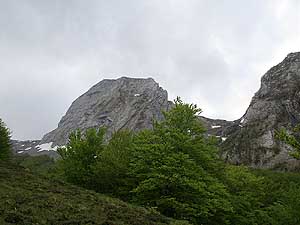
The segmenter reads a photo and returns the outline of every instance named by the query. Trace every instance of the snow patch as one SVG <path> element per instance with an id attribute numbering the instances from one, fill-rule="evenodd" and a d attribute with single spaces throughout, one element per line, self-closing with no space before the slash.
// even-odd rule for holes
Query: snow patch
<path id="1" fill-rule="evenodd" d="M 240 122 L 242 124 L 245 120 L 245 118 L 242 118 Z"/>
<path id="2" fill-rule="evenodd" d="M 136 94 L 133 96 L 138 97 L 140 96 L 140 94 Z"/>
<path id="3" fill-rule="evenodd" d="M 54 142 L 49 142 L 51 143 L 46 143 L 39 145 L 36 146 L 36 147 L 38 150 L 38 152 L 45 151 L 57 151 L 58 146 L 52 147 L 51 147 L 53 143 Z"/>
<path id="4" fill-rule="evenodd" d="M 16 153 L 20 154 L 24 152 L 25 151 L 19 151 Z"/>
<path id="5" fill-rule="evenodd" d="M 26 151 L 27 151 L 31 149 L 33 147 L 29 147 L 25 149 L 23 150 Z"/>
<path id="6" fill-rule="evenodd" d="M 219 125 L 212 125 L 211 128 L 213 129 L 222 127 Z"/>
<path id="7" fill-rule="evenodd" d="M 222 141 L 226 141 L 227 137 L 222 137 L 222 139 L 221 137 Z"/>

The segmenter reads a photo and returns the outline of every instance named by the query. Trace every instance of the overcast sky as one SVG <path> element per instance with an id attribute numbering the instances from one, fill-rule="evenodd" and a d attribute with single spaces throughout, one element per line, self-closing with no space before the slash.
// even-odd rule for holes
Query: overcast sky
<path id="1" fill-rule="evenodd" d="M 37 139 L 47 132 L 57 127 L 58 122 L 75 99 L 104 78 L 117 78 L 122 76 L 139 77 L 153 77 L 164 89 L 168 90 L 170 100 L 180 95 L 186 102 L 195 103 L 202 108 L 205 116 L 230 120 L 236 119 L 242 116 L 247 108 L 254 93 L 259 89 L 261 76 L 272 66 L 280 62 L 290 52 L 300 51 L 300 0 L 140 0 L 4 0 L 0 1 L 0 116 L 12 130 L 14 139 Z"/>

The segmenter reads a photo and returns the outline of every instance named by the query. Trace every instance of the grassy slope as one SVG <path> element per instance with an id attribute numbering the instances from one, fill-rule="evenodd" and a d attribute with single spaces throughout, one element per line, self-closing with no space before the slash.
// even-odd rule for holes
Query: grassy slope
<path id="1" fill-rule="evenodd" d="M 106 197 L 100 194 L 56 181 L 51 181 L 43 177 L 31 174 L 20 167 L 5 163 L 0 163 L 0 224 L 14 224 L 31 225 L 36 224 L 59 225 L 72 224 L 76 225 L 83 224 L 127 225 L 145 225 L 150 224 L 156 225 L 163 224 L 187 224 L 182 222 L 176 222 L 159 214 L 156 212 L 133 206 L 118 200 Z"/>

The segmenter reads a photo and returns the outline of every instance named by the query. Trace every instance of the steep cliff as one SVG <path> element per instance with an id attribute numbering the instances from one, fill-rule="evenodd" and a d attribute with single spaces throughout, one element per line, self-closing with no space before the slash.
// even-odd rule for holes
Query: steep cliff
<path id="1" fill-rule="evenodd" d="M 257 168 L 267 168 L 294 169 L 300 166 L 300 162 L 290 157 L 289 154 L 290 149 L 275 138 L 275 132 L 284 127 L 288 129 L 292 134 L 292 128 L 300 122 L 300 52 L 289 54 L 283 61 L 269 70 L 261 79 L 261 86 L 259 90 L 254 96 L 245 114 L 233 128 L 231 133 L 227 139 L 222 145 L 223 157 L 228 161 L 235 164 L 245 164 Z"/>
<path id="2" fill-rule="evenodd" d="M 135 131 L 146 128 L 151 128 L 153 119 L 159 120 L 163 119 L 162 110 L 167 110 L 169 106 L 167 91 L 163 90 L 152 78 L 146 79 L 138 79 L 123 77 L 115 80 L 104 80 L 95 85 L 91 89 L 74 101 L 64 117 L 61 120 L 58 125 L 58 128 L 44 136 L 41 143 L 52 143 L 53 146 L 66 144 L 70 132 L 78 129 L 85 130 L 88 128 L 106 126 L 108 135 L 115 131 L 122 129 L 127 129 Z"/>

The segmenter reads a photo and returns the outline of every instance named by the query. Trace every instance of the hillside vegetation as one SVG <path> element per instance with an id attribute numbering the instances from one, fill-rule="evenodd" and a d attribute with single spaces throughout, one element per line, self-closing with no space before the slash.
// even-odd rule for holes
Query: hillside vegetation
<path id="1" fill-rule="evenodd" d="M 103 195 L 61 182 L 50 180 L 38 175 L 27 172 L 24 168 L 8 163 L 0 162 L 0 224 L 7 224 L 30 225 L 36 224 L 43 225 L 65 225 L 94 224 L 117 225 L 137 225 L 146 224 L 150 225 L 177 224 L 187 224 L 187 223 L 175 221 L 165 217 L 152 210 L 147 210 L 143 208 L 134 206 L 115 199 L 110 198 Z"/>
<path id="2" fill-rule="evenodd" d="M 124 130 L 114 133 L 109 141 L 105 139 L 105 129 L 89 129 L 85 132 L 77 131 L 72 133 L 66 146 L 57 149 L 61 157 L 57 162 L 45 156 L 37 157 L 17 157 L 13 159 L 15 165 L 2 161 L 0 168 L 0 223 L 9 224 L 114 224 L 188 224 L 182 220 L 193 224 L 206 225 L 300 225 L 300 174 L 251 169 L 246 167 L 225 164 L 218 155 L 219 151 L 216 138 L 206 136 L 202 125 L 196 117 L 201 111 L 196 105 L 183 103 L 179 97 L 170 111 L 164 113 L 165 120 L 153 123 L 153 130 L 143 130 L 137 133 Z M 107 197 L 121 198 L 124 202 Z M 183 221 L 174 221 L 168 218 L 172 218 Z"/>

